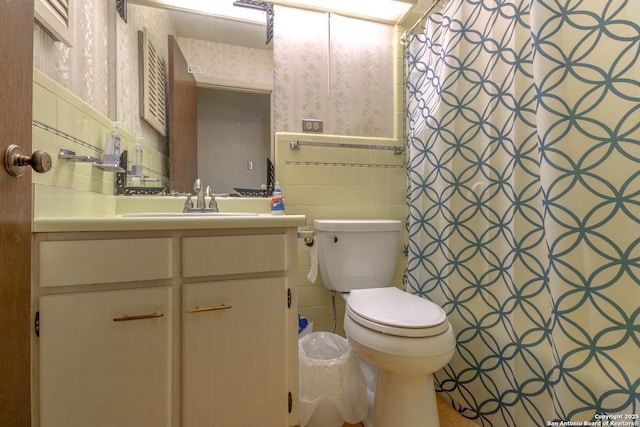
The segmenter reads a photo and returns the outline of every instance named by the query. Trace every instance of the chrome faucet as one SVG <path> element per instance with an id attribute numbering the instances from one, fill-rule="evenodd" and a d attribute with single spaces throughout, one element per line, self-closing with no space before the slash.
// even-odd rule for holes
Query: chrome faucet
<path id="1" fill-rule="evenodd" d="M 224 193 L 216 194 L 212 194 L 210 186 L 206 186 L 206 190 L 203 190 L 201 181 L 199 178 L 195 181 L 193 190 L 196 197 L 196 202 L 195 207 L 192 201 L 192 194 L 188 194 L 184 207 L 183 212 L 218 212 L 218 208 L 216 200 L 215 201 L 216 196 L 227 196 L 229 195 Z M 206 197 L 210 197 L 210 201 L 209 206 L 206 205 Z"/>
<path id="2" fill-rule="evenodd" d="M 197 197 L 196 206 L 197 209 L 204 209 L 206 206 L 204 191 L 201 184 L 201 179 L 197 178 L 194 184 L 194 188 L 193 189 L 196 196 Z"/>

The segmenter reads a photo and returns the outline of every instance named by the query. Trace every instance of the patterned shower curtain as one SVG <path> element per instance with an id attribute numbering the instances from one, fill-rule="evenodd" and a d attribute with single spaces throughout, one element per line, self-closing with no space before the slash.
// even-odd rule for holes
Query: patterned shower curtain
<path id="1" fill-rule="evenodd" d="M 640 410 L 640 64 L 640 0 L 449 0 L 440 12 L 431 16 L 423 33 L 412 36 L 406 54 L 408 197 L 409 201 L 407 290 L 435 301 L 446 310 L 457 335 L 457 352 L 449 365 L 436 374 L 437 387 L 462 414 L 484 426 L 511 426 L 586 425 L 610 425 L 621 420 L 637 427 Z"/>

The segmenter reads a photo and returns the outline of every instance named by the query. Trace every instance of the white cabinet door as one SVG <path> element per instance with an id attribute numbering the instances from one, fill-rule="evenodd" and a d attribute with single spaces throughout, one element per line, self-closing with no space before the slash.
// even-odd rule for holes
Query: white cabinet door
<path id="1" fill-rule="evenodd" d="M 170 288 L 159 287 L 139 290 L 125 290 L 44 296 L 40 298 L 40 332 L 39 343 L 40 409 L 41 427 L 148 427 L 169 426 L 171 422 L 172 293 Z"/>
<path id="2" fill-rule="evenodd" d="M 183 285 L 182 306 L 183 357 L 182 370 L 182 427 L 239 427 L 243 426 L 282 427 L 288 425 L 288 405 L 286 329 L 287 302 L 285 277 L 274 277 L 202 283 Z"/>

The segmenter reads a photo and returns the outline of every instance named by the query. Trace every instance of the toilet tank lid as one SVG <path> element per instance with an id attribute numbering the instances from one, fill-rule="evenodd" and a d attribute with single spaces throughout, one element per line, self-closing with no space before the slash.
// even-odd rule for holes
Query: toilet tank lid
<path id="1" fill-rule="evenodd" d="M 401 229 L 401 221 L 388 219 L 319 219 L 314 221 L 314 229 L 321 231 L 361 232 L 364 231 L 397 231 Z"/>

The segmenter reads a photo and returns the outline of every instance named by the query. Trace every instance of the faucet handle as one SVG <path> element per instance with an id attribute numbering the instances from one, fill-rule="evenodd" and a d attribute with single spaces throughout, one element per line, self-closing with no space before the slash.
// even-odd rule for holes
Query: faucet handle
<path id="1" fill-rule="evenodd" d="M 187 198 L 184 205 L 183 212 L 187 212 L 191 209 L 193 209 L 192 195 L 191 194 L 187 194 Z"/>
<path id="2" fill-rule="evenodd" d="M 226 193 L 217 193 L 219 194 L 212 193 L 211 196 L 209 204 L 209 208 L 215 210 L 213 211 L 218 212 L 218 208 L 217 204 L 216 197 L 226 197 L 229 195 Z"/>

